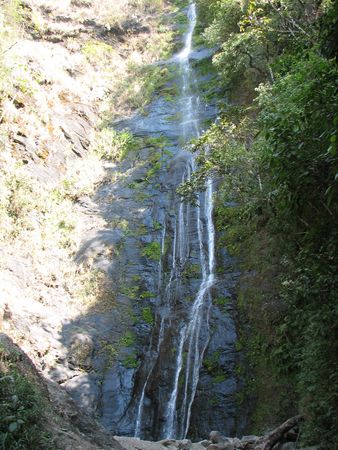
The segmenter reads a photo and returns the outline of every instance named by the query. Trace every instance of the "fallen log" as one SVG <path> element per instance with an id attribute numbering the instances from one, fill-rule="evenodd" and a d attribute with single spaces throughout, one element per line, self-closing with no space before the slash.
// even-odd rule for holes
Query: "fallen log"
<path id="1" fill-rule="evenodd" d="M 296 426 L 300 422 L 305 419 L 303 415 L 298 415 L 291 418 L 286 421 L 267 435 L 260 440 L 254 448 L 254 450 L 271 450 L 275 444 L 282 440 L 284 434 Z"/>

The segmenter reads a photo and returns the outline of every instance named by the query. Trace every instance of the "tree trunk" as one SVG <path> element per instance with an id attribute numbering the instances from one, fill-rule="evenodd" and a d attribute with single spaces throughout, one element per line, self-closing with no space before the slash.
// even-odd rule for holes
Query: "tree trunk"
<path id="1" fill-rule="evenodd" d="M 300 421 L 304 420 L 304 415 L 299 415 L 289 419 L 266 436 L 262 438 L 262 441 L 255 446 L 253 450 L 271 450 L 274 445 L 280 441 L 283 437 L 283 435 L 296 426 Z"/>

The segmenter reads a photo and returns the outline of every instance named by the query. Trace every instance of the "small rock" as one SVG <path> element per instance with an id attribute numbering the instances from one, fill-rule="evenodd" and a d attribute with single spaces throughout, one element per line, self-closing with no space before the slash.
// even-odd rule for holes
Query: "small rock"
<path id="1" fill-rule="evenodd" d="M 225 442 L 225 437 L 221 435 L 222 434 L 218 431 L 211 431 L 209 437 L 210 441 L 215 444 L 216 443 L 221 443 Z"/>
<path id="2" fill-rule="evenodd" d="M 200 442 L 199 441 L 199 445 L 200 445 L 207 448 L 211 443 L 209 440 L 204 440 Z"/>
<path id="3" fill-rule="evenodd" d="M 191 440 L 185 439 L 181 441 L 180 440 L 178 447 L 178 449 L 183 450 L 190 450 L 190 449 L 192 445 L 192 444 Z"/>

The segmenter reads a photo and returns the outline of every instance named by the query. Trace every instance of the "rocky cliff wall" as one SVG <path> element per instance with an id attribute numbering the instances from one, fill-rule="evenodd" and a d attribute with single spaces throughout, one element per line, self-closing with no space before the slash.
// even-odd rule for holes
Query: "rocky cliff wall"
<path id="1" fill-rule="evenodd" d="M 69 2 L 55 6 L 33 1 L 20 4 L 22 28 L 6 62 L 13 75 L 12 83 L 8 80 L 2 107 L 4 197 L 8 207 L 3 212 L 2 327 L 27 353 L 44 376 L 61 386 L 90 415 L 99 419 L 107 429 L 120 434 L 134 435 L 137 408 L 151 359 L 151 343 L 159 332 L 164 282 L 168 277 L 172 261 L 171 252 L 178 201 L 175 191 L 182 178 L 185 162 L 178 149 L 182 146 L 180 124 L 182 119 L 179 104 L 179 74 L 176 64 L 154 66 L 144 75 L 155 82 L 155 93 L 142 81 L 142 72 L 132 79 L 128 66 L 136 61 L 151 62 L 160 56 L 159 50 L 151 51 L 149 43 L 161 46 L 171 36 L 154 34 L 154 9 L 135 10 L 131 18 L 123 11 L 112 17 L 96 4 Z M 233 317 L 232 294 L 236 278 L 231 261 L 226 254 L 219 254 L 217 282 L 213 286 L 209 341 L 192 410 L 190 436 L 196 438 L 205 437 L 213 427 L 229 434 L 235 433 L 236 350 L 235 346 L 236 334 Z M 146 393 L 146 416 L 142 433 L 149 438 L 159 438 L 153 424 L 161 417 L 161 397 L 169 394 L 173 363 L 164 351 L 158 363 L 165 371 L 154 370 Z M 212 80 L 205 74 L 209 52 L 201 49 L 193 54 L 198 88 L 201 92 L 200 123 L 212 120 L 216 114 Z M 199 284 L 199 262 L 197 254 L 190 254 L 175 300 L 178 309 L 184 310 L 193 299 Z M 123 160 L 116 165 L 119 155 L 109 153 L 117 142 L 102 139 L 114 128 L 122 133 L 127 127 L 133 142 Z M 105 135 L 96 127 L 103 118 L 128 112 L 134 106 L 142 106 L 141 113 L 104 126 Z M 141 88 L 141 97 L 155 95 L 150 105 L 145 107 L 145 101 L 133 103 Z M 188 238 L 197 247 L 197 229 L 192 229 Z M 100 159 L 102 147 L 109 161 Z M 111 101 L 118 106 L 112 111 Z"/>

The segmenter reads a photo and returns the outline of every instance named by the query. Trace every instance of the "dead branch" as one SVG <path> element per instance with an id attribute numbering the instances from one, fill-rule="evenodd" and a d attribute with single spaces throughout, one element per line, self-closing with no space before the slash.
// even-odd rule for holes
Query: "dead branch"
<path id="1" fill-rule="evenodd" d="M 266 436 L 262 438 L 262 441 L 258 445 L 254 447 L 254 450 L 271 450 L 273 446 L 277 443 L 282 440 L 284 434 L 296 426 L 300 421 L 304 420 L 304 415 L 299 415 L 289 419 Z"/>

